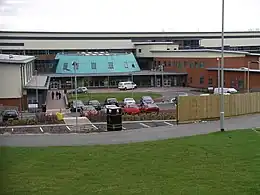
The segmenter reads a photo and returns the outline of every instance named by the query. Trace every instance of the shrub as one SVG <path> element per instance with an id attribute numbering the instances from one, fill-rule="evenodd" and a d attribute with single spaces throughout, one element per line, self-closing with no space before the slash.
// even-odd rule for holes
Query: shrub
<path id="1" fill-rule="evenodd" d="M 124 114 L 122 116 L 122 120 L 125 121 L 133 121 L 150 120 L 171 120 L 175 119 L 175 110 L 164 110 L 166 111 L 161 111 L 158 113 L 141 113 L 136 115 L 132 115 Z M 98 115 L 90 116 L 87 118 L 92 122 L 106 122 L 106 114 L 101 112 Z"/>

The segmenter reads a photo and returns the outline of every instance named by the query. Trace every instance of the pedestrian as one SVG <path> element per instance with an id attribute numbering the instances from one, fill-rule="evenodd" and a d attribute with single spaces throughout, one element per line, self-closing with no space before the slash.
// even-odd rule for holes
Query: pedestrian
<path id="1" fill-rule="evenodd" d="M 52 101 L 54 98 L 54 92 L 52 90 L 51 97 L 52 95 Z"/>
<path id="2" fill-rule="evenodd" d="M 56 98 L 57 100 L 59 95 L 57 94 L 60 92 L 56 91 Z"/>
<path id="3" fill-rule="evenodd" d="M 59 92 L 59 99 L 61 99 L 61 92 Z"/>

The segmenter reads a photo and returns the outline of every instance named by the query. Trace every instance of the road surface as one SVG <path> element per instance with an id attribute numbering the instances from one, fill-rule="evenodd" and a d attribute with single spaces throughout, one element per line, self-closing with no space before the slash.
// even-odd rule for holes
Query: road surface
<path id="1" fill-rule="evenodd" d="M 78 134 L 70 135 L 72 134 L 49 135 L 20 135 L 0 136 L 0 146 L 30 146 L 34 147 L 43 146 L 65 146 L 88 145 L 113 144 L 119 144 L 135 142 L 141 142 L 145 141 L 166 139 L 170 138 L 188 136 L 196 135 L 201 134 L 206 134 L 212 132 L 219 131 L 219 121 L 211 121 L 211 122 L 191 124 L 186 124 L 177 126 L 165 127 L 161 127 L 147 128 L 134 130 L 115 132 L 94 133 L 90 134 Z M 225 124 L 225 129 L 228 130 L 238 129 L 255 128 L 257 127 L 260 128 L 260 114 L 254 115 L 239 117 L 231 119 L 226 119 Z"/>

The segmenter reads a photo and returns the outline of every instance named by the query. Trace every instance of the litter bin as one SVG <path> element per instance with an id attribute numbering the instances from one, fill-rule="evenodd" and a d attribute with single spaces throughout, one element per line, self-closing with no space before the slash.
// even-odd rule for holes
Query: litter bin
<path id="1" fill-rule="evenodd" d="M 42 112 L 46 113 L 46 104 L 42 104 Z"/>
<path id="2" fill-rule="evenodd" d="M 107 131 L 121 131 L 122 129 L 122 109 L 119 107 L 114 107 L 112 108 L 108 108 L 106 114 L 107 112 Z"/>

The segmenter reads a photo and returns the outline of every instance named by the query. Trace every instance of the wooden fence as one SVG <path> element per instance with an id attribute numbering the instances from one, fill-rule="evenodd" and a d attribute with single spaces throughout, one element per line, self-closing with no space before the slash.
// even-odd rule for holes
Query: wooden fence
<path id="1" fill-rule="evenodd" d="M 219 118 L 220 114 L 220 95 L 211 95 L 207 96 L 180 96 L 178 100 L 177 113 L 177 120 L 180 122 L 190 121 L 203 120 L 207 120 Z M 228 117 L 243 115 L 256 113 L 260 113 L 260 92 L 255 93 L 236 94 L 228 95 L 224 95 L 224 104 L 225 116 Z"/>

